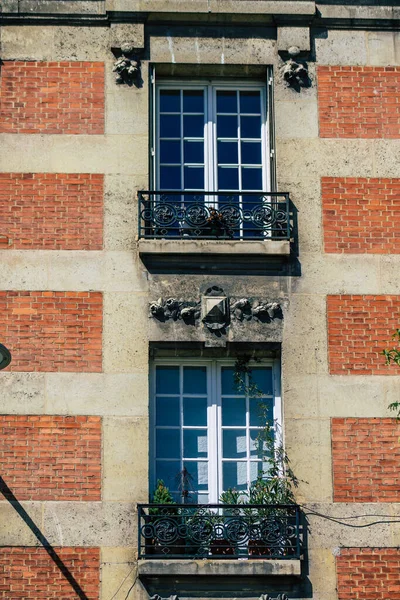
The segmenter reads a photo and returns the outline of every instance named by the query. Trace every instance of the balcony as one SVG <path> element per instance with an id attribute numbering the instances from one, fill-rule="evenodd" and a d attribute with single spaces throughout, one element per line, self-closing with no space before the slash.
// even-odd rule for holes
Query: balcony
<path id="1" fill-rule="evenodd" d="M 139 504 L 138 509 L 138 558 L 143 559 L 139 569 L 140 575 L 146 577 L 178 574 L 183 572 L 185 576 L 196 575 L 238 575 L 234 563 L 240 560 L 240 576 L 278 575 L 295 576 L 300 575 L 300 562 L 303 552 L 303 527 L 300 509 L 297 505 L 211 505 L 179 504 L 169 505 Z M 203 564 L 199 570 L 199 559 Z"/>
<path id="2" fill-rule="evenodd" d="M 138 195 L 139 203 L 139 252 L 144 263 L 151 271 L 153 267 L 160 272 L 168 271 L 174 266 L 199 272 L 209 269 L 224 271 L 237 270 L 241 264 L 247 272 L 282 262 L 290 253 L 290 242 L 293 230 L 293 214 L 288 193 L 252 192 L 156 191 L 140 191 Z"/>

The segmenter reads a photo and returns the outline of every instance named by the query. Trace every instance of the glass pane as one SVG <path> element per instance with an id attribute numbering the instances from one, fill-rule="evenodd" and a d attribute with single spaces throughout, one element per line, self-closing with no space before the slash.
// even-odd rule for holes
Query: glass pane
<path id="1" fill-rule="evenodd" d="M 246 402 L 245 398 L 223 398 L 222 401 L 222 426 L 246 426 Z"/>
<path id="2" fill-rule="evenodd" d="M 198 137 L 202 138 L 204 135 L 204 117 L 201 115 L 184 115 L 183 120 L 183 129 L 184 137 Z"/>
<path id="3" fill-rule="evenodd" d="M 218 153 L 218 164 L 238 164 L 238 145 L 236 141 L 234 142 L 218 141 L 217 145 Z"/>
<path id="4" fill-rule="evenodd" d="M 261 458 L 265 455 L 266 449 L 266 442 L 261 437 L 263 434 L 262 430 L 256 430 L 252 429 L 254 430 L 250 430 L 250 453 L 251 457 L 256 458 Z"/>
<path id="5" fill-rule="evenodd" d="M 168 166 L 160 166 L 160 187 L 165 190 L 178 190 L 182 189 L 181 180 L 181 170 L 180 166 L 174 167 Z"/>
<path id="6" fill-rule="evenodd" d="M 238 490 L 243 490 L 247 489 L 247 462 L 223 462 L 223 489 L 226 490 L 229 488 L 235 488 Z"/>
<path id="7" fill-rule="evenodd" d="M 251 483 L 255 481 L 256 480 L 258 476 L 263 474 L 263 463 L 261 462 L 251 462 L 250 465 L 250 481 Z"/>
<path id="8" fill-rule="evenodd" d="M 238 138 L 238 125 L 236 116 L 217 116 L 217 138 Z"/>
<path id="9" fill-rule="evenodd" d="M 180 164 L 181 160 L 181 142 L 177 140 L 176 141 L 168 140 L 160 140 L 160 163 L 176 163 Z"/>
<path id="10" fill-rule="evenodd" d="M 169 137 L 176 138 L 181 136 L 180 123 L 180 115 L 170 115 L 160 114 L 160 137 Z"/>
<path id="11" fill-rule="evenodd" d="M 180 426 L 180 408 L 179 397 L 168 397 L 158 396 L 156 399 L 156 425 L 165 426 Z"/>
<path id="12" fill-rule="evenodd" d="M 184 447 L 183 452 L 184 458 L 207 458 L 208 454 L 207 437 L 207 430 L 205 429 L 200 430 L 188 429 L 184 429 L 183 436 L 183 445 Z"/>
<path id="13" fill-rule="evenodd" d="M 177 490 L 180 468 L 180 461 L 160 461 L 156 460 L 156 481 L 161 479 L 167 487 L 171 490 Z"/>
<path id="14" fill-rule="evenodd" d="M 246 430 L 238 429 L 232 430 L 223 430 L 223 458 L 246 458 L 247 454 L 246 449 Z"/>
<path id="15" fill-rule="evenodd" d="M 204 111 L 204 94 L 203 90 L 183 90 L 183 112 L 188 113 L 186 112 L 203 113 Z"/>
<path id="16" fill-rule="evenodd" d="M 256 117 L 250 116 L 242 116 L 240 121 L 241 123 L 241 138 L 261 138 L 261 121 L 260 117 L 254 116 Z"/>
<path id="17" fill-rule="evenodd" d="M 194 167 L 188 166 L 184 168 L 184 189 L 200 190 L 204 189 L 204 167 Z"/>
<path id="18" fill-rule="evenodd" d="M 257 387 L 262 393 L 264 395 L 273 395 L 273 385 L 272 368 L 264 367 L 256 367 L 252 369 L 252 380 Z"/>
<path id="19" fill-rule="evenodd" d="M 267 422 L 271 424 L 273 423 L 273 401 L 268 399 L 250 398 L 250 426 L 259 426 L 263 427 Z"/>
<path id="20" fill-rule="evenodd" d="M 242 164 L 262 164 L 261 153 L 261 142 L 241 142 L 241 158 Z"/>
<path id="21" fill-rule="evenodd" d="M 179 366 L 156 366 L 156 394 L 180 394 L 179 379 Z"/>
<path id="22" fill-rule="evenodd" d="M 207 426 L 207 398 L 195 398 L 192 397 L 188 398 L 183 398 L 183 421 L 185 426 Z"/>
<path id="23" fill-rule="evenodd" d="M 189 366 L 183 368 L 183 392 L 186 394 L 207 394 L 207 369 L 205 366 L 197 367 Z"/>
<path id="24" fill-rule="evenodd" d="M 260 91 L 240 91 L 240 113 L 253 113 L 260 114 Z"/>
<path id="25" fill-rule="evenodd" d="M 237 190 L 239 186 L 238 172 L 238 168 L 234 167 L 233 168 L 225 167 L 218 167 L 218 188 L 221 190 Z"/>
<path id="26" fill-rule="evenodd" d="M 235 385 L 234 376 L 235 371 L 234 367 L 222 367 L 221 372 L 221 383 L 222 391 L 221 389 L 223 395 L 236 395 L 240 393 Z"/>
<path id="27" fill-rule="evenodd" d="M 242 169 L 242 190 L 262 190 L 262 168 L 255 168 L 247 167 Z"/>
<path id="28" fill-rule="evenodd" d="M 189 461 L 185 462 L 185 466 L 189 474 L 189 491 L 208 491 L 208 462 L 204 461 L 200 462 Z M 189 495 L 192 497 L 192 494 Z"/>
<path id="29" fill-rule="evenodd" d="M 217 91 L 217 113 L 237 113 L 237 91 Z"/>
<path id="30" fill-rule="evenodd" d="M 160 112 L 180 112 L 180 90 L 160 90 Z"/>
<path id="31" fill-rule="evenodd" d="M 185 163 L 204 163 L 204 143 L 202 142 L 184 141 L 184 159 Z"/>
<path id="32" fill-rule="evenodd" d="M 156 455 L 158 458 L 162 458 L 179 459 L 181 455 L 180 442 L 180 429 L 156 429 Z"/>

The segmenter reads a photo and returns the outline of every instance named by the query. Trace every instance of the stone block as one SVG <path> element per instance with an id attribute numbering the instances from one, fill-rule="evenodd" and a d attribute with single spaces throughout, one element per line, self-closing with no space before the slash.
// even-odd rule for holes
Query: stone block
<path id="1" fill-rule="evenodd" d="M 336 65 L 334 66 L 364 65 L 368 64 L 367 51 L 366 35 L 364 31 L 350 30 L 333 30 L 331 29 L 320 37 L 315 38 L 316 57 L 319 65 Z"/>
<path id="2" fill-rule="evenodd" d="M 370 140 L 318 139 L 295 139 L 291 140 L 279 139 L 277 145 L 278 164 L 277 162 L 278 179 L 283 179 L 288 183 L 295 183 L 304 178 L 328 176 L 333 177 L 353 177 L 356 172 L 358 177 L 387 176 L 396 177 L 391 173 L 387 175 L 374 174 L 377 167 L 374 163 L 374 152 L 378 148 Z M 390 161 L 390 172 L 394 169 L 395 157 L 387 159 Z M 392 144 L 391 151 L 396 148 L 396 140 L 390 140 Z"/>
<path id="3" fill-rule="evenodd" d="M 294 289 L 295 293 L 335 294 L 339 293 L 352 294 L 379 294 L 381 289 L 380 276 L 380 256 L 371 254 L 367 255 L 323 254 L 317 256 L 313 253 L 301 253 L 302 276 L 294 281 Z"/>
<path id="4" fill-rule="evenodd" d="M 277 34 L 277 45 L 278 51 L 287 51 L 291 47 L 297 47 L 301 51 L 310 51 L 310 31 L 308 27 L 278 27 Z"/>
<path id="5" fill-rule="evenodd" d="M 400 151 L 400 140 L 396 139 L 386 140 L 381 139 L 379 140 L 374 140 L 373 144 L 374 160 L 374 177 L 399 177 Z"/>
<path id="6" fill-rule="evenodd" d="M 2 371 L 0 374 L 0 387 L 1 391 L 0 398 L 0 414 L 43 414 L 45 409 L 45 373 L 23 373 Z"/>
<path id="7" fill-rule="evenodd" d="M 394 66 L 400 64 L 400 33 L 395 31 L 375 31 L 367 33 L 368 55 L 368 64 L 382 66 Z"/>
<path id="8" fill-rule="evenodd" d="M 131 503 L 107 502 L 67 502 L 60 501 L 43 503 L 43 531 L 50 544 L 57 546 L 72 546 L 117 547 L 135 547 L 137 538 L 137 528 L 135 512 L 135 505 Z"/>
<path id="9" fill-rule="evenodd" d="M 128 165 L 135 165 L 134 171 L 136 176 L 148 176 L 148 134 L 134 135 L 60 135 L 0 134 L 0 143 L 3 150 L 0 155 L 0 171 L 9 172 L 37 172 L 70 173 L 79 172 L 108 174 L 126 172 Z"/>
<path id="10" fill-rule="evenodd" d="M 0 546 L 36 546 L 40 544 L 36 537 L 14 507 L 6 501 L 1 494 L 0 509 L 0 520 L 1 524 L 0 531 Z M 22 506 L 37 527 L 42 531 L 42 508 L 41 503 L 35 502 L 21 502 Z"/>
<path id="11" fill-rule="evenodd" d="M 323 295 L 309 294 L 292 294 L 288 310 L 285 316 L 285 323 L 282 347 L 282 370 L 289 378 L 300 373 L 305 374 L 327 373 L 328 369 L 327 360 L 326 319 L 326 299 Z"/>
<path id="12" fill-rule="evenodd" d="M 103 423 L 103 499 L 112 503 L 119 502 L 147 502 L 149 493 L 148 484 L 148 418 L 119 418 L 105 417 Z"/>
<path id="13" fill-rule="evenodd" d="M 117 374 L 91 373 L 50 373 L 46 375 L 46 414 L 78 415 L 82 414 L 108 416 L 133 416 L 148 417 L 148 379 L 147 374 L 140 371 L 135 373 Z"/>
<path id="14" fill-rule="evenodd" d="M 300 100 L 284 101 L 277 101 L 275 104 L 275 115 L 277 143 L 279 146 L 279 139 L 285 139 L 308 138 L 318 138 L 318 107 L 316 101 Z"/>
<path id="15" fill-rule="evenodd" d="M 330 419 L 320 419 L 306 418 L 302 419 L 285 419 L 285 445 L 294 472 L 300 481 L 296 496 L 297 502 L 302 503 L 311 501 L 324 502 L 332 502 L 332 474 L 331 451 L 331 438 Z"/>
<path id="16" fill-rule="evenodd" d="M 113 597 L 116 600 L 125 600 L 130 594 L 136 578 L 136 573 L 137 569 L 135 560 L 138 552 L 133 548 L 126 548 L 122 547 L 112 548 L 102 547 L 101 552 L 101 598 L 109 599 Z"/>
<path id="17" fill-rule="evenodd" d="M 106 250 L 123 251 L 127 251 L 131 252 L 135 250 L 138 230 L 137 222 L 138 218 L 138 210 L 137 191 L 141 189 L 147 189 L 148 185 L 147 177 L 137 177 L 133 175 L 116 174 L 105 176 L 104 199 L 104 247 Z"/>
<path id="18" fill-rule="evenodd" d="M 103 349 L 103 361 L 104 371 L 110 373 L 130 373 L 134 369 L 141 368 L 143 373 L 147 373 L 148 363 L 148 301 L 147 296 L 129 293 L 106 293 L 104 297 Z"/>
<path id="19" fill-rule="evenodd" d="M 144 48 L 144 23 L 111 23 L 110 39 L 110 43 L 112 47 L 120 48 L 123 43 L 130 43 L 135 48 L 140 49 Z"/>

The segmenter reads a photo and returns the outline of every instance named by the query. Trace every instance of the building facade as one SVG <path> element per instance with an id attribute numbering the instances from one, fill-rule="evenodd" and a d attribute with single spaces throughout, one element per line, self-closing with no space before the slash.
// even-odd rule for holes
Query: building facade
<path id="1" fill-rule="evenodd" d="M 0 590 L 6 600 L 47 599 L 121 600 L 176 595 L 182 598 L 255 598 L 286 594 L 290 599 L 341 600 L 400 600 L 400 426 L 389 405 L 400 400 L 400 370 L 381 356 L 400 324 L 400 9 L 397 1 L 273 0 L 3 0 L 0 16 L 0 340 L 12 353 L 12 363 L 0 373 L 0 461 L 1 467 Z M 295 492 L 298 508 L 259 513 L 204 507 L 220 503 L 221 494 L 231 487 L 243 493 L 271 461 L 260 438 L 259 406 L 275 429 L 276 444 L 283 444 L 299 482 Z M 161 516 L 145 506 L 161 479 L 185 509 L 167 508 Z M 213 536 L 226 543 L 213 551 Z"/>

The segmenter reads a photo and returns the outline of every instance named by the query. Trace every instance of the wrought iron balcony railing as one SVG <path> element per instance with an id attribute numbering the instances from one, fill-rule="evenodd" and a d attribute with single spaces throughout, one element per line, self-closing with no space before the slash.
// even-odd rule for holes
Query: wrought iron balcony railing
<path id="1" fill-rule="evenodd" d="M 139 558 L 156 559 L 168 558 L 191 559 L 197 558 L 218 559 L 277 559 L 286 560 L 300 559 L 303 549 L 303 529 L 300 508 L 296 505 L 211 505 L 179 504 L 171 505 L 138 504 L 138 540 Z"/>
<path id="2" fill-rule="evenodd" d="M 291 218 L 288 193 L 256 192 L 151 191 L 139 191 L 139 238 L 198 239 L 234 239 L 257 240 L 289 240 L 291 235 Z"/>

